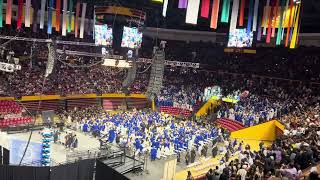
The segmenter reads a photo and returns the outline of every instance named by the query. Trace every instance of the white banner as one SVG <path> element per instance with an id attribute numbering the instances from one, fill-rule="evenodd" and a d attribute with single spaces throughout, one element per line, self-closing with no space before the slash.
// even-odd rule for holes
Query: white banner
<path id="1" fill-rule="evenodd" d="M 186 23 L 193 24 L 197 24 L 198 15 L 200 3 L 200 0 L 189 0 L 188 3 L 186 15 Z"/>
<path id="2" fill-rule="evenodd" d="M 232 13 L 230 23 L 230 32 L 234 31 L 236 29 L 238 16 L 239 6 L 239 0 L 234 0 L 233 3 L 232 9 Z"/>
<path id="3" fill-rule="evenodd" d="M 259 0 L 255 0 L 254 9 L 253 25 L 253 26 L 252 30 L 255 31 L 257 30 L 257 26 L 258 12 L 259 4 Z"/>
<path id="4" fill-rule="evenodd" d="M 0 71 L 10 72 L 14 72 L 16 70 L 21 70 L 21 66 L 19 65 L 12 64 L 0 62 Z"/>
<path id="5" fill-rule="evenodd" d="M 265 26 L 263 29 L 263 35 L 266 35 L 267 29 L 269 18 L 270 10 L 271 12 L 270 0 L 267 0 L 267 2 L 265 8 L 265 12 L 264 10 L 265 14 L 264 18 Z"/>
<path id="6" fill-rule="evenodd" d="M 166 17 L 167 8 L 168 4 L 168 0 L 164 0 L 163 7 L 163 12 L 162 13 L 163 17 Z"/>
<path id="7" fill-rule="evenodd" d="M 86 13 L 86 9 L 87 3 L 83 3 L 82 6 L 82 12 L 80 24 L 80 38 L 83 38 L 84 32 L 85 17 Z"/>
<path id="8" fill-rule="evenodd" d="M 31 0 L 26 0 L 25 11 L 25 27 L 30 27 L 30 22 L 31 8 Z"/>
<path id="9" fill-rule="evenodd" d="M 63 17 L 62 28 L 62 36 L 66 36 L 67 29 L 66 25 L 66 21 L 68 17 L 67 16 L 67 0 L 63 0 L 63 13 L 62 17 L 63 15 L 62 19 Z"/>
<path id="10" fill-rule="evenodd" d="M 40 17 L 40 29 L 43 29 L 44 27 L 45 12 L 46 2 L 46 0 L 41 0 L 41 4 Z"/>

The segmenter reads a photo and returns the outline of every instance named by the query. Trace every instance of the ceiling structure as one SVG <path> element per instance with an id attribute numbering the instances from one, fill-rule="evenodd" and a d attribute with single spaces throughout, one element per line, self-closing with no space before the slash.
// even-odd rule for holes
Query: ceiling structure
<path id="1" fill-rule="evenodd" d="M 178 0 L 169 0 L 167 14 L 166 18 L 162 17 L 162 4 L 151 0 L 79 0 L 82 2 L 86 2 L 92 5 L 115 5 L 128 7 L 143 10 L 147 13 L 147 17 L 146 26 L 151 27 L 155 27 L 172 29 L 195 30 L 208 31 L 227 32 L 229 26 L 228 24 L 218 23 L 218 29 L 214 30 L 209 28 L 210 24 L 210 20 L 199 17 L 197 25 L 190 25 L 185 23 L 186 9 L 178 9 Z M 301 33 L 320 33 L 320 0 L 302 0 L 302 10 Z"/>

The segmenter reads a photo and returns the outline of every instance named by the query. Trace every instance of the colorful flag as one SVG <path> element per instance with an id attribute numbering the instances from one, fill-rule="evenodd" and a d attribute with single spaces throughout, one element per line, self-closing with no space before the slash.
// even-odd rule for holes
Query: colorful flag
<path id="1" fill-rule="evenodd" d="M 179 0 L 178 8 L 185 9 L 187 8 L 188 0 Z"/>
<path id="2" fill-rule="evenodd" d="M 285 0 L 281 0 L 280 10 L 279 14 L 280 12 L 280 16 L 278 26 L 278 30 L 276 40 L 276 45 L 280 45 L 281 44 L 281 40 L 282 30 L 283 30 L 282 28 L 283 20 L 284 12 Z"/>
<path id="3" fill-rule="evenodd" d="M 81 17 L 80 32 L 80 38 L 83 38 L 84 32 L 85 18 L 86 13 L 86 9 L 87 3 L 83 3 L 82 6 L 82 13 Z"/>
<path id="4" fill-rule="evenodd" d="M 72 14 L 73 6 L 73 0 L 69 0 L 69 12 L 68 27 L 68 33 L 72 32 L 71 31 L 72 17 L 73 12 Z"/>
<path id="5" fill-rule="evenodd" d="M 296 47 L 298 37 L 299 27 L 300 27 L 299 25 L 299 21 L 301 8 L 301 4 L 298 4 L 296 17 L 294 27 L 292 38 L 290 44 L 290 48 L 292 49 Z"/>
<path id="6" fill-rule="evenodd" d="M 202 0 L 201 9 L 201 17 L 208 18 L 209 16 L 209 12 L 210 0 Z"/>
<path id="7" fill-rule="evenodd" d="M 26 0 L 25 11 L 25 27 L 30 27 L 31 22 L 30 18 L 31 20 L 31 0 Z"/>
<path id="8" fill-rule="evenodd" d="M 163 9 L 162 13 L 163 17 L 166 17 L 167 9 L 168 4 L 168 0 L 164 0 L 163 7 Z"/>
<path id="9" fill-rule="evenodd" d="M 287 47 L 289 42 L 289 38 L 291 26 L 291 19 L 293 15 L 292 14 L 294 6 L 293 5 L 293 0 L 290 0 L 290 4 L 289 17 L 289 21 L 287 27 L 287 32 L 286 36 L 285 47 Z"/>
<path id="10" fill-rule="evenodd" d="M 221 16 L 221 20 L 219 21 L 226 23 L 228 23 L 229 19 L 230 4 L 230 0 L 223 0 L 223 4 Z"/>
<path id="11" fill-rule="evenodd" d="M 76 6 L 76 10 L 75 25 L 75 37 L 78 37 L 78 28 L 79 18 L 80 8 L 80 4 L 81 3 L 77 2 Z"/>
<path id="12" fill-rule="evenodd" d="M 214 0 L 213 3 L 211 16 L 211 20 L 210 27 L 214 29 L 217 29 L 218 16 L 219 8 L 220 0 Z"/>
<path id="13" fill-rule="evenodd" d="M 63 0 L 63 15 L 62 19 L 63 17 L 62 26 L 62 36 L 66 36 L 66 34 L 67 28 L 66 30 L 67 26 L 66 28 L 67 14 L 67 0 Z"/>
<path id="14" fill-rule="evenodd" d="M 239 8 L 239 0 L 234 0 L 233 3 L 232 8 L 232 12 L 230 22 L 230 32 L 234 31 L 236 28 L 237 24 L 237 20 Z"/>
<path id="15" fill-rule="evenodd" d="M 11 21 L 12 11 L 12 0 L 7 0 L 6 13 L 6 24 L 7 24 L 11 25 Z"/>
<path id="16" fill-rule="evenodd" d="M 257 30 L 257 26 L 258 14 L 259 4 L 259 0 L 255 0 L 254 9 L 253 24 L 252 31 L 256 31 Z"/>
<path id="17" fill-rule="evenodd" d="M 2 23 L 3 19 L 3 0 L 0 0 L 0 27 L 3 27 L 3 21 Z"/>
<path id="18" fill-rule="evenodd" d="M 49 0 L 48 7 L 48 18 L 47 22 L 48 20 L 47 32 L 48 34 L 52 34 L 52 14 L 53 4 L 53 0 Z"/>
<path id="19" fill-rule="evenodd" d="M 41 4 L 40 17 L 40 29 L 43 29 L 44 27 L 45 12 L 46 0 L 41 0 Z"/>
<path id="20" fill-rule="evenodd" d="M 253 13 L 254 0 L 250 0 L 249 7 L 248 19 L 247 28 L 247 34 L 250 34 L 251 32 L 252 25 Z"/>
<path id="21" fill-rule="evenodd" d="M 23 0 L 18 0 L 18 12 L 17 25 L 17 29 L 21 29 L 22 25 L 22 21 L 23 7 Z"/>
<path id="22" fill-rule="evenodd" d="M 55 28 L 58 33 L 60 30 L 61 13 L 61 0 L 56 0 L 56 20 L 55 22 L 56 26 Z"/>
<path id="23" fill-rule="evenodd" d="M 240 12 L 239 21 L 239 26 L 243 26 L 244 18 L 245 3 L 245 0 L 241 0 Z"/>
<path id="24" fill-rule="evenodd" d="M 198 15 L 200 3 L 200 0 L 190 0 L 188 3 L 186 15 L 186 23 L 193 24 L 197 24 Z"/>

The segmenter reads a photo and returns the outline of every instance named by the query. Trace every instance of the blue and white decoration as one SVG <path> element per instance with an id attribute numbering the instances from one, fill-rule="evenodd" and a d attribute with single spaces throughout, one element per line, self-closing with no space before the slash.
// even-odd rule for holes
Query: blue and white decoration
<path id="1" fill-rule="evenodd" d="M 51 130 L 47 129 L 46 129 L 44 130 L 43 130 L 42 134 L 43 140 L 42 138 L 42 143 L 41 160 L 41 165 L 44 166 L 49 166 L 51 162 L 51 144 L 50 144 L 53 138 L 53 134 Z"/>

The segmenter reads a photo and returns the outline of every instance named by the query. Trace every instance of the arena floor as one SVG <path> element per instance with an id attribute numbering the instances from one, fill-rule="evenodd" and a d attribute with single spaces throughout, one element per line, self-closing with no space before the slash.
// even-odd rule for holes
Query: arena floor
<path id="1" fill-rule="evenodd" d="M 143 172 L 135 173 L 128 173 L 124 175 L 133 180 L 158 180 L 163 177 L 164 167 L 166 161 L 167 160 L 163 159 L 152 161 L 148 157 L 147 167 Z M 78 138 L 78 147 L 75 151 L 84 151 L 99 148 L 99 142 L 97 139 L 79 132 L 68 130 L 70 132 L 75 132 Z M 70 150 L 65 148 L 62 144 L 56 144 L 52 143 L 52 160 L 56 163 L 62 163 L 66 162 L 66 154 L 71 152 Z M 27 141 L 30 133 L 26 132 L 27 133 L 9 134 L 8 137 L 13 138 Z M 184 154 L 181 154 L 181 162 L 177 164 L 176 168 L 176 172 L 182 171 L 187 168 L 185 163 Z M 34 131 L 31 140 L 33 142 L 41 142 L 42 138 L 39 131 Z M 211 147 L 209 147 L 208 152 L 209 157 L 211 153 Z M 199 156 L 197 156 L 196 161 L 198 160 Z"/>

